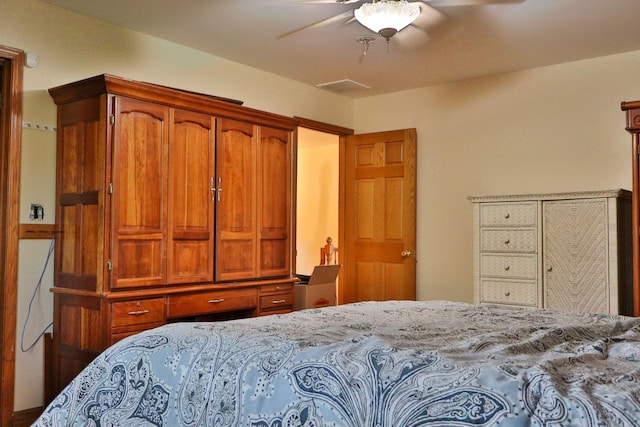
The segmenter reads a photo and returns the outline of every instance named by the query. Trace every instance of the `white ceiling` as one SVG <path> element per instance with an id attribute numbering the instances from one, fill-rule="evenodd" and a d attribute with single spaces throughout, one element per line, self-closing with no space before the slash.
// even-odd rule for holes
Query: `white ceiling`
<path id="1" fill-rule="evenodd" d="M 388 42 L 377 35 L 366 56 L 362 56 L 363 46 L 356 41 L 359 36 L 374 34 L 351 19 L 352 10 L 366 0 L 350 4 L 324 3 L 312 0 L 42 0 L 49 3 L 125 27 L 312 85 L 351 79 L 370 88 L 340 92 L 347 96 L 362 97 L 498 73 L 526 69 L 629 51 L 640 50 L 640 0 L 525 0 L 519 3 L 453 6 L 458 0 L 424 0 L 420 23 L 431 24 L 427 33 L 415 27 L 407 27 Z M 326 21 L 323 25 L 306 27 L 340 14 L 346 18 Z M 478 4 L 487 0 L 473 0 Z"/>

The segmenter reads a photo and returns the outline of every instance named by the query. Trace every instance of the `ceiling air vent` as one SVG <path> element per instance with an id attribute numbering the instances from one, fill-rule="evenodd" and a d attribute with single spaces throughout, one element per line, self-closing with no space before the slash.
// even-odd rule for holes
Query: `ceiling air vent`
<path id="1" fill-rule="evenodd" d="M 346 92 L 358 90 L 369 89 L 370 87 L 352 80 L 346 79 L 320 84 L 319 83 L 316 87 L 336 92 Z"/>

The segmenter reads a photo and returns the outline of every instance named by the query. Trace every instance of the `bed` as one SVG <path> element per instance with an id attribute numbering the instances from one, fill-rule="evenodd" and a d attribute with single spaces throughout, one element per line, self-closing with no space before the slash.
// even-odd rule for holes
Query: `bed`
<path id="1" fill-rule="evenodd" d="M 294 312 L 289 314 L 222 322 L 170 324 L 126 338 L 103 352 L 53 400 L 34 426 L 238 426 L 265 427 L 304 426 L 506 426 L 640 426 L 640 319 L 596 314 L 575 314 L 486 305 L 480 306 L 444 301 L 388 301 L 366 302 Z"/>

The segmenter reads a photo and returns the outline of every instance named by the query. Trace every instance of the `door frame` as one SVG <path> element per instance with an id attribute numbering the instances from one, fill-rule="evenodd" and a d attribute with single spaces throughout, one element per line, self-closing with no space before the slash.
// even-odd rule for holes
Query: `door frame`
<path id="1" fill-rule="evenodd" d="M 24 51 L 0 45 L 0 59 L 3 63 L 2 79 L 2 116 L 0 120 L 0 281 L 1 285 L 0 298 L 0 333 L 2 337 L 0 373 L 0 425 L 9 426 L 13 425 L 15 382 L 15 359 L 17 312 L 17 286 L 19 203 L 20 169 L 21 138 L 22 134 L 23 84 Z"/>
<path id="2" fill-rule="evenodd" d="M 321 132 L 335 135 L 339 137 L 339 179 L 338 224 L 338 242 L 344 242 L 345 234 L 345 187 L 345 180 L 344 137 L 356 134 L 353 129 L 342 127 L 305 118 L 294 116 L 294 119 L 298 121 L 298 126 Z M 294 157 L 292 158 L 294 178 L 292 179 L 294 187 L 292 194 L 297 194 L 297 136 L 294 152 Z M 338 277 L 338 283 L 345 283 L 344 278 L 345 270 L 341 268 Z M 296 201 L 292 199 L 292 218 L 296 218 L 297 213 L 296 208 Z M 337 303 L 341 305 L 343 298 L 343 294 L 339 286 L 337 297 Z M 295 245 L 296 239 L 296 231 L 294 227 L 292 239 L 292 245 Z M 339 250 L 337 263 L 341 263 L 341 258 Z M 292 271 L 295 271 L 295 262 L 292 262 Z M 295 255 L 295 250 L 291 252 Z"/>

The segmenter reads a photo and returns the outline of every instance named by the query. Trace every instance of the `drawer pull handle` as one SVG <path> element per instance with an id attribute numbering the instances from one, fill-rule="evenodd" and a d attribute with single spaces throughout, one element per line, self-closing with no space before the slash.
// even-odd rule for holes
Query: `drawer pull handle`
<path id="1" fill-rule="evenodd" d="M 286 300 L 284 299 L 279 299 L 281 300 L 276 300 L 272 301 L 272 304 L 282 304 L 286 302 Z"/>
<path id="2" fill-rule="evenodd" d="M 548 272 L 551 272 L 553 268 L 551 267 L 553 266 L 548 266 L 547 269 Z"/>
<path id="3" fill-rule="evenodd" d="M 212 304 L 216 304 L 221 303 L 224 301 L 224 298 L 220 298 L 218 299 L 214 299 L 208 300 L 208 303 Z"/>
<path id="4" fill-rule="evenodd" d="M 128 315 L 136 316 L 139 315 L 143 315 L 149 313 L 149 310 L 145 310 L 147 309 L 143 310 L 133 311 L 128 312 Z"/>
<path id="5" fill-rule="evenodd" d="M 510 269 L 510 265 L 509 267 L 508 265 L 504 267 L 505 272 L 506 271 L 509 271 Z"/>
<path id="6" fill-rule="evenodd" d="M 504 216 L 505 219 L 509 219 L 510 218 L 510 214 L 508 213 L 507 212 Z"/>
<path id="7" fill-rule="evenodd" d="M 506 291 L 508 292 L 505 292 L 505 296 L 508 297 L 510 296 L 510 291 Z"/>
<path id="8" fill-rule="evenodd" d="M 505 245 L 508 245 L 510 243 L 510 239 L 506 239 L 504 242 Z"/>

